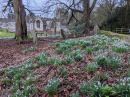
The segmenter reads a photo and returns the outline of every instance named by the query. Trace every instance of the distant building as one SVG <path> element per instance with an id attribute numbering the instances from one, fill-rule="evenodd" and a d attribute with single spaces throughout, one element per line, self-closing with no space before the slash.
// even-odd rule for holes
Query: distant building
<path id="1" fill-rule="evenodd" d="M 67 20 L 67 18 L 64 20 L 63 20 L 61 11 L 59 10 L 57 10 L 56 18 L 54 19 L 55 18 L 50 19 L 52 18 L 44 18 L 40 16 L 33 16 L 33 17 L 29 15 L 26 16 L 27 31 L 30 32 L 35 28 L 37 31 L 44 31 L 48 29 L 51 29 L 53 32 L 56 27 L 56 32 L 59 32 L 61 28 L 62 29 L 63 29 L 67 32 L 69 31 L 68 27 L 65 25 Z M 13 14 L 8 14 L 8 18 L 0 18 L 0 30 L 4 29 L 4 28 L 8 29 L 8 32 L 15 32 L 15 15 Z"/>

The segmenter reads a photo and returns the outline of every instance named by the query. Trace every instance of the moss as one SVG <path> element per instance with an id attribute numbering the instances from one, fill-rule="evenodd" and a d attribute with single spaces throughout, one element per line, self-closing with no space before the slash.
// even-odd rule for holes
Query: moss
<path id="1" fill-rule="evenodd" d="M 31 40 L 31 39 L 28 35 L 27 40 Z"/>
<path id="2" fill-rule="evenodd" d="M 21 37 L 17 37 L 16 40 L 21 41 L 23 39 Z"/>
<path id="3" fill-rule="evenodd" d="M 104 30 L 100 30 L 99 33 L 99 34 L 103 35 L 104 34 Z"/>
<path id="4" fill-rule="evenodd" d="M 129 35 L 121 34 L 114 33 L 109 31 L 110 32 L 106 32 L 102 30 L 100 30 L 99 34 L 103 35 L 103 34 L 109 37 L 117 37 L 121 39 L 127 39 L 125 38 L 130 37 Z"/>
<path id="5" fill-rule="evenodd" d="M 106 32 L 105 35 L 109 37 L 110 37 L 110 32 Z"/>

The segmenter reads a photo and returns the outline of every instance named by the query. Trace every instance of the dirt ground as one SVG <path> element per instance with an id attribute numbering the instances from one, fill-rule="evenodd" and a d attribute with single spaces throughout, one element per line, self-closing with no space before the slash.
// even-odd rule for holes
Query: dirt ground
<path id="1" fill-rule="evenodd" d="M 33 42 L 32 38 L 31 40 L 25 40 L 21 41 L 20 45 L 19 42 L 19 41 L 12 40 L 8 40 L 0 39 L 0 69 L 4 68 L 8 68 L 6 67 L 13 65 L 18 65 L 18 64 L 27 60 L 34 57 L 34 56 L 38 55 L 42 53 L 45 46 L 46 47 L 49 43 L 53 43 L 61 40 L 60 39 L 59 37 L 55 38 L 39 38 L 38 41 L 38 45 L 34 45 Z M 31 48 L 32 47 L 34 47 L 36 50 L 32 52 L 29 51 L 25 54 L 22 53 L 23 50 Z M 94 34 L 92 33 L 90 34 L 86 35 L 88 36 L 92 36 Z M 73 38 L 69 36 L 68 36 L 67 35 L 68 39 Z"/>
<path id="2" fill-rule="evenodd" d="M 26 40 L 22 41 L 19 45 L 19 42 L 14 40 L 5 40 L 1 39 L 0 42 L 0 69 L 3 68 L 5 68 L 9 66 L 18 64 L 25 61 L 26 60 L 27 60 L 34 57 L 35 56 L 41 54 L 43 52 L 43 48 L 50 43 L 52 43 L 60 40 L 58 39 L 60 38 L 41 38 L 39 39 L 38 40 L 38 45 L 34 45 L 32 40 Z M 32 47 L 34 47 L 36 50 L 32 52 L 29 51 L 25 54 L 22 53 L 23 50 L 31 48 Z"/>

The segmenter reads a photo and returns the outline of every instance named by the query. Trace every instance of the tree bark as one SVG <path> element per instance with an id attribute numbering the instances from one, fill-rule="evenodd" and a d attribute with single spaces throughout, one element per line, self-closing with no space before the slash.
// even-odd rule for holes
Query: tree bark
<path id="1" fill-rule="evenodd" d="M 126 13 L 126 21 L 128 25 L 127 27 L 130 28 L 129 17 L 129 2 L 130 0 L 127 0 L 127 4 Z"/>
<path id="2" fill-rule="evenodd" d="M 26 18 L 25 19 L 26 15 L 25 10 L 24 11 L 24 7 L 25 6 L 21 5 L 21 12 L 22 16 L 20 17 L 22 17 L 21 22 L 22 20 L 21 28 L 22 26 L 22 39 L 28 38 L 27 37 L 27 31 Z"/>
<path id="3" fill-rule="evenodd" d="M 15 39 L 17 39 L 21 38 L 22 39 L 27 38 L 27 30 L 26 19 L 25 18 L 26 14 L 24 9 L 24 5 L 22 4 L 22 0 L 13 0 L 14 9 L 15 17 L 15 22 L 16 30 Z"/>
<path id="4" fill-rule="evenodd" d="M 85 29 L 83 33 L 86 34 L 90 33 L 89 32 L 89 25 L 90 15 L 89 10 L 90 12 L 89 2 L 90 4 L 89 0 L 83 0 L 83 4 L 84 10 L 83 14 L 84 18 L 84 22 L 85 24 L 84 29 Z"/>
<path id="5" fill-rule="evenodd" d="M 90 14 L 93 9 L 95 5 L 97 0 L 94 0 L 92 6 L 90 8 L 90 0 L 83 0 L 83 5 L 84 9 L 83 14 L 84 18 L 84 22 L 85 24 L 83 34 L 87 34 L 86 35 L 90 33 L 89 28 Z"/>

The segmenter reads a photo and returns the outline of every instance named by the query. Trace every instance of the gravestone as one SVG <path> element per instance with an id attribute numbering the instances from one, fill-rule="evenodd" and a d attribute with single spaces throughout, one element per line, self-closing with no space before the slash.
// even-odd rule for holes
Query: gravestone
<path id="1" fill-rule="evenodd" d="M 73 30 L 72 33 L 74 38 L 78 37 L 77 36 L 75 30 Z"/>
<path id="2" fill-rule="evenodd" d="M 99 28 L 95 23 L 94 29 L 92 30 L 94 30 L 94 34 L 99 34 Z"/>
<path id="3" fill-rule="evenodd" d="M 37 34 L 35 29 L 32 30 L 33 39 L 33 43 L 36 44 L 37 44 Z"/>
<path id="4" fill-rule="evenodd" d="M 68 39 L 67 38 L 65 34 L 63 29 L 61 29 L 61 35 L 64 40 Z"/>

